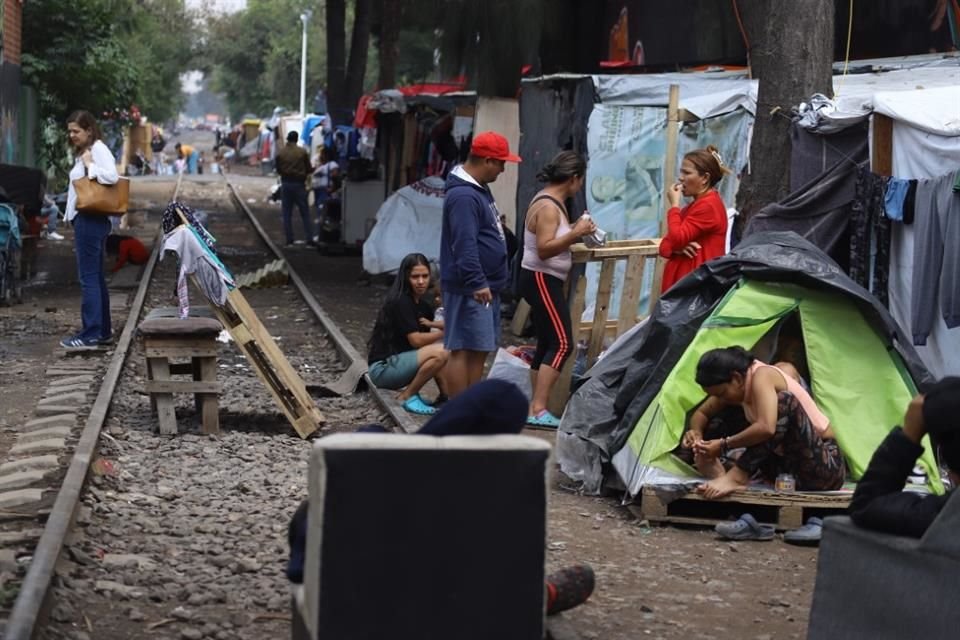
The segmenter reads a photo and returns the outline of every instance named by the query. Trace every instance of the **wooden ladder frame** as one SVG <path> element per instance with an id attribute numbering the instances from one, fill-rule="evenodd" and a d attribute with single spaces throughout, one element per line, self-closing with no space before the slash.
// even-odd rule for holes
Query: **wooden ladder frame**
<path id="1" fill-rule="evenodd" d="M 234 340 L 301 438 L 305 438 L 320 428 L 325 419 L 307 390 L 303 380 L 289 362 L 239 289 L 235 288 L 229 291 L 225 304 L 221 307 L 216 302 L 208 300 L 215 315 Z M 181 210 L 177 209 L 183 225 L 191 226 Z M 191 279 L 196 289 L 203 294 L 203 289 L 199 287 L 196 276 L 192 274 Z"/>

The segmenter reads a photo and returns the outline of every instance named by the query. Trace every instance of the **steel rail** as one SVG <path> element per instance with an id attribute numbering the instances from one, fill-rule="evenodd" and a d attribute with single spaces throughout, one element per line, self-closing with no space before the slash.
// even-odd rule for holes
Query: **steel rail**
<path id="1" fill-rule="evenodd" d="M 7 640 L 28 640 L 32 638 L 55 572 L 55 568 L 72 525 L 74 516 L 87 478 L 89 467 L 96 452 L 100 434 L 115 390 L 131 345 L 152 275 L 160 254 L 162 242 L 162 229 L 159 228 L 151 255 L 145 267 L 125 324 L 80 437 L 35 551 L 6 625 L 3 636 Z M 176 183 L 172 200 L 177 200 L 182 182 L 182 173 Z"/>
<path id="2" fill-rule="evenodd" d="M 225 180 L 236 206 L 244 212 L 264 243 L 276 257 L 284 260 L 291 280 L 306 303 L 325 330 L 347 366 L 366 369 L 366 359 L 361 355 L 326 312 L 311 292 L 302 278 L 285 258 L 282 252 L 270 238 L 266 231 L 236 190 L 235 186 L 225 176 Z M 375 386 L 365 370 L 361 378 L 376 402 L 382 410 L 386 412 L 399 428 L 408 433 L 413 433 L 421 427 L 400 405 L 393 397 Z"/>

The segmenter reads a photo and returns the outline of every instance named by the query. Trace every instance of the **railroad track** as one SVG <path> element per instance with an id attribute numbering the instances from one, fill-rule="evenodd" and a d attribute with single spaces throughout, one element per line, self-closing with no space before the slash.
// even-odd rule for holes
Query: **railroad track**
<path id="1" fill-rule="evenodd" d="M 225 448 L 206 445 L 215 440 L 182 431 L 186 416 L 180 415 L 181 434 L 165 439 L 151 433 L 149 401 L 140 393 L 143 357 L 136 352 L 135 327 L 148 308 L 169 302 L 174 270 L 165 267 L 175 260 L 160 261 L 158 236 L 114 350 L 106 363 L 72 357 L 57 361 L 52 368 L 99 378 L 99 387 L 77 439 L 55 498 L 33 515 L 19 520 L 21 534 L 7 528 L 5 540 L 16 541 L 22 553 L 31 546 L 30 536 L 38 534 L 36 518 L 47 518 L 21 581 L 4 584 L 4 589 L 20 589 L 4 626 L 3 638 L 127 638 L 150 632 L 151 637 L 274 637 L 288 635 L 285 618 L 286 602 L 274 588 L 272 597 L 234 602 L 230 587 L 242 591 L 245 577 L 253 577 L 271 560 L 275 577 L 282 569 L 276 562 L 285 551 L 285 526 L 299 496 L 306 493 L 305 462 L 310 444 L 298 439 L 232 345 L 221 350 L 219 376 L 225 388 L 220 401 L 227 455 L 242 464 L 244 449 L 264 447 L 263 461 L 275 457 L 270 450 L 282 450 L 281 464 L 304 462 L 298 487 L 290 486 L 290 498 L 266 517 L 256 518 L 269 524 L 257 546 L 274 544 L 268 561 L 251 560 L 252 548 L 238 554 L 244 565 L 232 566 L 217 555 L 215 564 L 232 578 L 210 603 L 194 588 L 153 591 L 149 579 L 140 591 L 130 567 L 141 573 L 162 562 L 167 549 L 151 549 L 150 523 L 141 523 L 144 540 L 128 546 L 117 541 L 111 517 L 151 508 L 164 492 L 179 491 L 175 484 L 138 484 L 136 476 L 144 469 L 145 446 L 170 447 L 167 465 L 176 464 L 178 439 L 196 445 L 200 450 Z M 370 390 L 344 398 L 317 401 L 328 420 L 325 431 L 350 430 L 363 422 L 381 422 L 410 432 L 418 426 L 392 398 L 369 385 L 362 356 L 345 337 L 309 291 L 301 275 L 289 268 L 291 287 L 248 293 L 252 305 L 308 383 L 319 380 L 335 387 L 341 375 L 355 379 Z M 225 190 L 234 209 L 212 208 L 210 226 L 227 267 L 239 271 L 283 257 L 231 184 L 225 183 L 205 187 Z M 110 502 L 119 494 L 135 508 L 122 511 Z M 214 199 L 182 197 L 192 206 L 207 207 Z M 206 614 L 205 608 L 223 609 L 225 604 L 234 618 Z M 255 457 L 248 474 L 261 479 Z M 179 502 L 186 503 L 195 498 L 187 488 Z M 172 199 L 178 199 L 183 190 L 179 179 Z M 239 621 L 251 607 L 260 612 Z M 124 421 L 137 425 L 124 434 Z M 233 482 L 228 473 L 221 478 L 225 486 Z M 285 591 L 285 580 L 275 583 Z M 138 549 L 139 554 L 117 552 Z"/>
<path id="2" fill-rule="evenodd" d="M 195 412 L 181 400 L 177 436 L 156 435 L 157 419 L 143 390 L 144 358 L 136 347 L 135 329 L 149 308 L 170 305 L 177 273 L 175 259 L 160 261 L 160 231 L 142 275 L 115 348 L 104 363 L 73 357 L 59 359 L 50 369 L 77 380 L 73 372 L 96 370 L 97 393 L 78 435 L 65 435 L 66 441 L 77 438 L 54 498 L 48 490 L 45 505 L 15 520 L 16 526 L 0 533 L 0 540 L 19 545 L 18 561 L 29 560 L 23 579 L 6 583 L 3 589 L 19 589 L 1 636 L 10 640 L 44 639 L 107 640 L 145 637 L 230 640 L 289 637 L 288 584 L 283 574 L 288 518 L 306 493 L 306 468 L 310 442 L 299 439 L 234 345 L 219 348 L 221 436 L 214 437 L 183 429 Z M 305 382 L 336 388 L 359 383 L 358 392 L 341 397 L 315 398 L 327 421 L 322 432 L 351 431 L 362 423 L 377 422 L 409 433 L 420 426 L 391 396 L 376 389 L 365 375 L 365 360 L 312 295 L 304 278 L 287 263 L 291 286 L 252 290 L 245 295 Z M 202 185 L 178 180 L 172 199 L 206 210 L 221 258 L 235 274 L 284 258 L 234 186 L 226 181 Z M 550 629 L 556 640 L 577 636 L 558 619 Z M 36 526 L 45 517 L 42 533 Z"/>

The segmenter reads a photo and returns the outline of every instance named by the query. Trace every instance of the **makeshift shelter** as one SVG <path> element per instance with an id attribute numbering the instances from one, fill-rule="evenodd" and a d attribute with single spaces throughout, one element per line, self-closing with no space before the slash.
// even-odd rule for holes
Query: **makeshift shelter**
<path id="1" fill-rule="evenodd" d="M 582 194 L 577 194 L 570 212 L 574 220 L 587 208 L 600 228 L 607 232 L 607 240 L 634 240 L 659 238 L 666 209 L 663 204 L 664 181 L 676 175 L 684 153 L 713 143 L 734 173 L 719 184 L 723 201 L 732 204 L 738 187 L 738 173 L 746 166 L 756 101 L 757 82 L 746 77 L 746 71 L 717 71 L 631 75 L 559 75 L 523 80 L 520 113 L 522 134 L 519 153 L 525 161 L 520 165 L 517 195 L 517 234 L 522 229 L 526 207 L 541 185 L 535 176 L 556 152 L 570 148 L 588 158 L 587 182 Z M 669 131 L 668 112 L 671 85 L 679 86 L 677 148 L 668 148 Z M 600 272 L 599 264 L 587 267 L 587 301 L 595 300 Z M 624 269 L 618 269 L 613 278 L 614 305 L 608 312 L 616 316 Z M 647 271 L 639 308 L 646 306 L 654 277 L 653 269 Z M 593 305 L 589 302 L 583 320 L 593 318 Z"/>
<path id="2" fill-rule="evenodd" d="M 604 357 L 586 373 L 585 381 L 570 399 L 559 428 L 557 453 L 563 472 L 583 483 L 585 491 L 597 493 L 614 472 L 632 496 L 645 484 L 696 478 L 696 473 L 672 453 L 682 438 L 688 414 L 707 397 L 693 379 L 699 355 L 712 348 L 741 345 L 767 361 L 790 359 L 809 380 L 815 400 L 830 419 L 854 480 L 860 477 L 877 445 L 902 416 L 903 410 L 919 384 L 930 382 L 931 377 L 896 322 L 879 302 L 845 275 L 839 266 L 813 245 L 791 232 L 771 232 L 752 235 L 731 253 L 701 266 L 662 296 L 647 322 L 612 346 Z M 940 488 L 939 473 L 929 448 L 922 459 L 934 488 Z"/>
<path id="3" fill-rule="evenodd" d="M 363 269 L 371 275 L 396 271 L 407 254 L 416 252 L 425 254 L 429 260 L 439 261 L 444 185 L 444 180 L 438 177 L 429 177 L 397 191 L 386 200 L 377 212 L 375 225 L 363 245 Z"/>
<path id="4" fill-rule="evenodd" d="M 794 230 L 836 259 L 846 269 L 856 252 L 870 255 L 867 267 L 851 273 L 887 306 L 895 319 L 910 335 L 926 333 L 916 328 L 918 290 L 937 286 L 928 279 L 914 274 L 914 266 L 925 252 L 915 253 L 915 234 L 922 221 L 891 219 L 883 207 L 883 199 L 871 201 L 862 188 L 871 176 L 886 187 L 892 181 L 916 181 L 933 180 L 960 168 L 960 55 L 955 53 L 857 61 L 850 75 L 834 76 L 835 99 L 814 95 L 792 130 L 791 194 L 781 202 L 767 206 L 751 218 L 744 235 L 771 230 Z M 960 374 L 960 329 L 948 327 L 938 309 L 934 309 L 936 318 L 925 344 L 918 340 L 917 352 L 935 377 Z M 945 247 L 946 253 L 960 252 L 960 247 Z M 921 210 L 916 216 L 933 215 L 929 210 Z M 857 211 L 868 214 L 864 217 L 850 217 Z"/>

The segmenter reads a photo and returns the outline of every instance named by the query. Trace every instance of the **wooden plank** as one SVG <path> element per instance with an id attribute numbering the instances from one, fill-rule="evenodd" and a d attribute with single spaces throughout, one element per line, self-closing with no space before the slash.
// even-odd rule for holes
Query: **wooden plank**
<path id="1" fill-rule="evenodd" d="M 619 258 L 624 259 L 634 255 L 654 256 L 659 254 L 659 239 L 654 244 L 638 246 L 604 247 L 589 249 L 585 248 L 572 253 L 572 262 L 575 264 L 602 260 L 604 259 Z M 637 242 L 652 242 L 650 241 L 634 241 Z"/>
<path id="2" fill-rule="evenodd" d="M 158 427 L 161 435 L 174 435 L 178 432 L 172 392 L 150 394 L 155 403 L 158 417 Z M 170 377 L 168 361 L 164 358 L 150 358 L 149 368 L 155 378 L 152 382 L 148 380 L 146 384 L 169 382 Z"/>
<path id="3" fill-rule="evenodd" d="M 515 336 L 520 337 L 526 324 L 530 314 L 531 308 L 529 304 L 525 299 L 521 298 L 517 304 L 511 323 L 511 333 Z"/>
<path id="4" fill-rule="evenodd" d="M 648 316 L 653 314 L 655 308 L 661 294 L 663 274 L 666 263 L 665 259 L 658 257 L 655 261 L 655 270 L 650 292 L 648 312 Z"/>
<path id="5" fill-rule="evenodd" d="M 676 179 L 676 164 L 680 121 L 679 114 L 679 85 L 671 84 L 669 90 L 667 124 L 667 135 L 664 168 L 664 179 L 663 186 L 664 192 L 661 202 L 666 204 L 667 200 L 665 196 L 667 190 L 672 188 Z M 660 224 L 660 233 L 661 237 L 667 234 L 667 219 L 664 209 Z"/>
<path id="6" fill-rule="evenodd" d="M 629 256 L 627 260 L 621 297 L 619 313 L 616 329 L 617 337 L 636 324 L 636 315 L 640 298 L 644 272 L 647 259 L 639 254 Z"/>
<path id="7" fill-rule="evenodd" d="M 893 119 L 887 116 L 873 112 L 872 117 L 871 171 L 882 176 L 892 176 Z"/>
<path id="8" fill-rule="evenodd" d="M 587 367 L 592 366 L 603 347 L 604 335 L 612 289 L 613 278 L 617 261 L 613 259 L 605 259 L 602 264 L 594 307 L 593 324 L 587 355 Z"/>
<path id="9" fill-rule="evenodd" d="M 222 387 L 221 383 L 214 381 L 174 380 L 153 380 L 151 381 L 146 381 L 144 388 L 149 393 L 165 394 L 180 393 L 190 393 L 217 394 L 222 391 Z"/>
<path id="10" fill-rule="evenodd" d="M 152 337 L 143 339 L 144 347 L 161 349 L 165 347 L 178 348 L 216 348 L 215 338 L 210 336 L 200 338 L 177 337 L 163 338 Z"/>
<path id="11" fill-rule="evenodd" d="M 577 345 L 574 345 L 574 352 L 567 360 L 556 383 L 554 384 L 548 399 L 548 410 L 556 416 L 561 416 L 569 397 L 573 371 L 577 355 Z M 578 322 L 582 316 L 585 308 L 586 286 L 586 275 L 582 273 L 576 276 L 570 275 L 576 279 L 568 285 L 574 287 L 574 293 L 571 299 L 571 307 L 570 311 L 573 322 Z"/>
<path id="12" fill-rule="evenodd" d="M 231 335 L 238 344 L 246 344 L 254 340 L 254 338 L 248 328 L 242 324 L 234 327 L 230 331 Z"/>
<path id="13" fill-rule="evenodd" d="M 204 348 L 196 347 L 148 347 L 144 349 L 146 357 L 151 358 L 188 358 L 197 357 L 215 357 L 218 351 L 216 345 Z"/>
<path id="14" fill-rule="evenodd" d="M 213 393 L 200 393 L 200 400 L 201 407 L 200 411 L 202 432 L 206 434 L 220 434 L 218 403 L 218 395 Z M 199 358 L 199 374 L 203 384 L 211 383 L 220 385 L 216 382 L 217 368 L 217 363 L 215 358 Z"/>

